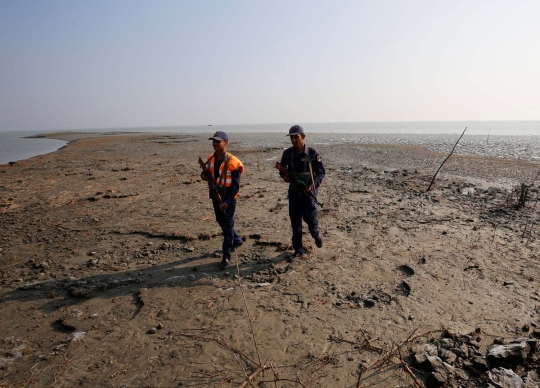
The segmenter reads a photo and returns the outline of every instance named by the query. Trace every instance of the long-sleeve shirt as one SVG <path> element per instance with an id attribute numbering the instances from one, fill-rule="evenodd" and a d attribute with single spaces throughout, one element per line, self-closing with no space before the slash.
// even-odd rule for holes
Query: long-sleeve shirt
<path id="1" fill-rule="evenodd" d="M 325 169 L 318 151 L 314 148 L 306 146 L 305 144 L 303 152 L 297 153 L 293 147 L 286 149 L 283 153 L 280 164 L 284 165 L 288 170 L 292 170 L 297 173 L 310 172 L 309 168 L 308 157 L 311 161 L 315 190 L 321 185 L 325 175 Z M 280 172 L 280 176 L 283 178 L 284 174 Z"/>

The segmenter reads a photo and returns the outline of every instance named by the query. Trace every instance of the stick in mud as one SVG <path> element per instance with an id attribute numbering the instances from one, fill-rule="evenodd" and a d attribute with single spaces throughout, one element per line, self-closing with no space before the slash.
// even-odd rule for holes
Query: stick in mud
<path id="1" fill-rule="evenodd" d="M 427 192 L 430 190 L 434 182 L 437 175 L 444 164 L 450 157 L 453 153 L 456 147 L 460 140 L 463 136 L 467 128 L 467 126 L 455 144 L 451 152 L 450 153 L 444 160 L 439 167 L 434 175 L 430 184 L 426 191 Z"/>

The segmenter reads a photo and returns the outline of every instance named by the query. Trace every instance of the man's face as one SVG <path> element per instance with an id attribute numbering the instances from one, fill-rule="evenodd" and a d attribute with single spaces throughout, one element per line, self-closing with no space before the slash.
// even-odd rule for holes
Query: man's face
<path id="1" fill-rule="evenodd" d="M 296 148 L 300 148 L 304 146 L 304 141 L 305 135 L 303 134 L 299 134 L 297 135 L 290 135 L 291 144 Z"/>
<path id="2" fill-rule="evenodd" d="M 213 139 L 213 143 L 212 144 L 215 151 L 224 151 L 226 147 L 227 143 L 225 140 L 218 141 L 218 140 Z"/>

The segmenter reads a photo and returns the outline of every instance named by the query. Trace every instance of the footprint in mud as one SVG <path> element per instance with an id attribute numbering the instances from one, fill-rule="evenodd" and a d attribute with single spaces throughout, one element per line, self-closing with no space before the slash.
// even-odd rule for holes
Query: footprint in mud
<path id="1" fill-rule="evenodd" d="M 407 265 L 402 265 L 397 268 L 397 269 L 407 276 L 409 277 L 415 274 L 415 273 L 414 269 Z"/>
<path id="2" fill-rule="evenodd" d="M 403 281 L 398 285 L 397 289 L 397 293 L 400 295 L 407 297 L 410 295 L 411 289 L 410 285 L 407 282 Z"/>
<path id="3" fill-rule="evenodd" d="M 410 295 L 411 289 L 410 285 L 405 281 L 402 281 L 397 287 L 397 293 L 400 295 L 407 297 Z M 397 268 L 397 270 L 398 270 L 408 277 L 412 277 L 415 273 L 414 269 L 407 265 L 402 265 Z"/>
<path id="4" fill-rule="evenodd" d="M 76 327 L 68 323 L 63 319 L 58 319 L 51 324 L 52 329 L 56 332 L 69 334 L 74 332 L 75 330 L 76 332 Z"/>

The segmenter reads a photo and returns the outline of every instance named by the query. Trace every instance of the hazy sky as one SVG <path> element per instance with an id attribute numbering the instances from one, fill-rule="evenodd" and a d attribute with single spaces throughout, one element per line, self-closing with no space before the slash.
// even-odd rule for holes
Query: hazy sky
<path id="1" fill-rule="evenodd" d="M 408 0 L 332 1 L 300 0 L 192 1 L 77 0 L 57 1 L 0 0 L 0 130 L 19 130 L 260 123 L 447 120 L 540 120 L 540 1 Z"/>

